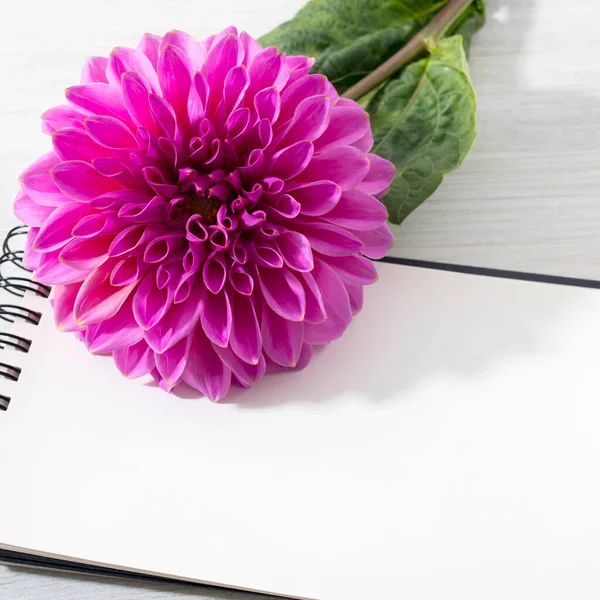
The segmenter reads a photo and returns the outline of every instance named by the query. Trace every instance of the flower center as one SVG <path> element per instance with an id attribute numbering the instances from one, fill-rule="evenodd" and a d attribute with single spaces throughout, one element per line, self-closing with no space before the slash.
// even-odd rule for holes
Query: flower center
<path id="1" fill-rule="evenodd" d="M 206 225 L 212 225 L 216 223 L 218 211 L 221 205 L 221 203 L 217 197 L 209 197 L 192 192 L 187 195 L 188 197 L 181 206 L 187 211 L 192 214 L 202 215 L 203 221 Z"/>

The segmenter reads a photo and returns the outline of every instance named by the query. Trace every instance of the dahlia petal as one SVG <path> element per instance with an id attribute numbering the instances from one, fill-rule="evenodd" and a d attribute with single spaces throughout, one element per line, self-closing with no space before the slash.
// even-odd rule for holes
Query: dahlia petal
<path id="1" fill-rule="evenodd" d="M 262 239 L 268 240 L 276 238 L 280 233 L 281 229 L 270 223 L 266 222 L 260 225 L 259 234 Z"/>
<path id="2" fill-rule="evenodd" d="M 223 290 L 217 294 L 206 293 L 203 300 L 201 310 L 201 322 L 203 330 L 210 341 L 219 346 L 224 347 L 228 345 L 230 337 L 232 325 L 232 314 L 230 300 L 227 291 Z"/>
<path id="3" fill-rule="evenodd" d="M 277 54 L 277 49 L 273 47 L 269 47 L 257 54 L 249 68 L 251 83 L 248 93 L 248 101 L 252 101 L 254 97 L 259 91 L 268 87 L 274 87 L 281 92 L 289 79 L 290 69 L 284 54 Z"/>
<path id="4" fill-rule="evenodd" d="M 79 283 L 65 285 L 59 285 L 55 287 L 53 292 L 52 305 L 54 312 L 54 318 L 56 326 L 60 331 L 69 332 L 77 331 L 81 329 L 76 323 L 73 316 L 73 311 L 75 300 L 81 284 Z"/>
<path id="5" fill-rule="evenodd" d="M 82 326 L 89 326 L 108 319 L 117 313 L 135 287 L 136 283 L 121 287 L 111 286 L 109 278 L 115 262 L 107 261 L 105 263 L 90 273 L 86 278 L 78 293 L 74 307 L 74 314 L 76 322 Z"/>
<path id="6" fill-rule="evenodd" d="M 35 270 L 35 280 L 41 283 L 49 285 L 64 285 L 83 281 L 89 272 L 75 269 L 63 263 L 59 259 L 59 250 L 48 252 L 38 254 L 39 260 Z"/>
<path id="7" fill-rule="evenodd" d="M 34 201 L 44 206 L 60 206 L 64 204 L 68 201 L 56 185 L 51 176 L 50 172 L 53 167 L 60 163 L 60 159 L 55 152 L 50 152 L 39 159 L 31 165 L 20 175 L 19 180 L 28 196 Z"/>
<path id="8" fill-rule="evenodd" d="M 341 280 L 334 270 L 321 260 L 315 260 L 315 268 L 312 273 L 322 295 L 325 308 L 328 317 L 322 324 L 305 324 L 305 341 L 311 344 L 326 344 L 340 337 L 346 329 L 352 318 L 352 311 L 347 291 Z"/>
<path id="9" fill-rule="evenodd" d="M 156 325 L 145 332 L 145 338 L 147 342 L 154 351 L 158 353 L 164 352 L 191 333 L 198 323 L 202 301 L 202 289 L 200 285 L 191 285 L 189 295 L 185 302 L 173 304 L 165 315 Z"/>
<path id="10" fill-rule="evenodd" d="M 367 157 L 370 162 L 370 169 L 363 179 L 358 185 L 358 189 L 371 194 L 378 194 L 388 188 L 391 184 L 395 176 L 396 170 L 394 165 L 390 162 L 374 154 L 368 154 Z"/>
<path id="11" fill-rule="evenodd" d="M 216 353 L 212 345 L 200 327 L 197 327 L 190 345 L 187 363 L 181 378 L 189 385 L 202 393 L 215 402 L 223 398 L 229 390 L 231 383 L 231 371 L 224 363 Z"/>
<path id="12" fill-rule="evenodd" d="M 294 231 L 284 231 L 276 238 L 276 243 L 286 265 L 294 270 L 303 272 L 312 270 L 314 265 L 313 254 L 308 239 L 303 235 Z"/>
<path id="13" fill-rule="evenodd" d="M 161 375 L 169 386 L 174 386 L 180 379 L 186 365 L 191 339 L 182 339 L 164 352 L 159 354 L 155 354 L 155 359 L 156 367 Z"/>
<path id="14" fill-rule="evenodd" d="M 177 193 L 178 189 L 176 185 L 171 184 L 162 171 L 155 167 L 147 167 L 142 170 L 144 179 L 153 190 L 160 196 L 167 199 L 171 199 Z"/>
<path id="15" fill-rule="evenodd" d="M 207 57 L 207 52 L 203 45 L 191 36 L 181 31 L 173 30 L 165 34 L 160 44 L 160 52 L 168 45 L 176 47 L 182 51 L 189 59 L 192 67 L 194 71 L 200 71 Z"/>
<path id="16" fill-rule="evenodd" d="M 38 268 L 40 260 L 42 255 L 34 250 L 33 247 L 34 242 L 39 232 L 39 228 L 33 226 L 28 232 L 26 236 L 23 255 L 23 264 L 25 268 L 34 271 Z"/>
<path id="17" fill-rule="evenodd" d="M 76 128 L 66 128 L 55 132 L 52 136 L 53 147 L 58 156 L 64 161 L 75 160 L 82 160 L 90 163 L 95 158 L 112 155 L 110 150 L 96 143 L 89 135 L 86 131 Z"/>
<path id="18" fill-rule="evenodd" d="M 211 247 L 220 252 L 227 249 L 230 243 L 229 236 L 226 230 L 225 230 L 219 226 L 210 226 L 209 228 L 211 231 L 209 237 Z"/>
<path id="19" fill-rule="evenodd" d="M 190 296 L 197 277 L 196 272 L 190 273 L 186 272 L 185 265 L 183 265 L 184 269 L 184 274 L 183 274 L 179 283 L 175 289 L 174 294 L 174 304 L 185 303 Z"/>
<path id="20" fill-rule="evenodd" d="M 96 237 L 89 239 L 71 239 L 61 250 L 58 259 L 70 267 L 84 271 L 90 271 L 101 265 L 108 257 L 108 249 L 112 240 L 112 237 Z"/>
<path id="21" fill-rule="evenodd" d="M 168 257 L 172 257 L 173 254 L 184 245 L 184 240 L 180 234 L 174 233 L 176 234 L 168 234 L 156 237 L 147 245 L 143 256 L 146 263 L 153 264 L 159 263 L 163 261 Z"/>
<path id="22" fill-rule="evenodd" d="M 364 289 L 362 285 L 356 285 L 345 283 L 346 290 L 347 290 L 350 302 L 353 317 L 355 315 L 362 309 L 364 296 Z"/>
<path id="23" fill-rule="evenodd" d="M 360 105 L 355 104 L 352 106 L 336 106 L 332 109 L 328 126 L 324 132 L 315 143 L 315 152 L 321 152 L 336 146 L 350 145 L 363 137 L 370 128 L 369 121 L 369 115 Z"/>
<path id="24" fill-rule="evenodd" d="M 258 381 L 264 376 L 266 369 L 265 358 L 261 355 L 256 364 L 249 364 L 240 359 L 231 348 L 223 348 L 213 345 L 214 349 L 219 357 L 237 379 L 242 387 L 248 388 Z"/>
<path id="25" fill-rule="evenodd" d="M 119 120 L 112 117 L 102 116 L 88 117 L 85 121 L 85 128 L 91 138 L 101 146 L 111 149 L 127 149 L 134 150 L 138 148 L 137 141 L 128 128 Z"/>
<path id="26" fill-rule="evenodd" d="M 154 196 L 150 201 L 145 204 L 133 203 L 127 203 L 120 207 L 118 213 L 118 217 L 130 222 L 145 223 L 162 223 L 167 205 L 167 202 L 159 196 Z"/>
<path id="27" fill-rule="evenodd" d="M 285 182 L 281 179 L 276 177 L 269 176 L 269 177 L 264 178 L 263 183 L 265 192 L 271 194 L 278 194 L 282 192 L 285 186 Z"/>
<path id="28" fill-rule="evenodd" d="M 198 243 L 202 243 L 208 239 L 208 232 L 206 228 L 202 222 L 202 217 L 199 215 L 194 215 L 190 217 L 186 223 L 186 239 L 191 242 Z"/>
<path id="29" fill-rule="evenodd" d="M 208 252 L 206 245 L 202 244 L 197 244 L 191 243 L 188 251 L 183 258 L 183 265 L 185 271 L 191 274 L 196 272 L 202 264 Z"/>
<path id="30" fill-rule="evenodd" d="M 188 99 L 187 107 L 189 122 L 192 128 L 196 129 L 205 116 L 210 92 L 208 84 L 205 77 L 200 73 L 195 73 Z"/>
<path id="31" fill-rule="evenodd" d="M 303 321 L 306 309 L 306 299 L 302 285 L 289 269 L 285 267 L 278 269 L 258 267 L 257 270 L 259 281 L 264 298 L 273 311 L 285 319 L 292 321 Z"/>
<path id="32" fill-rule="evenodd" d="M 60 105 L 50 109 L 43 113 L 41 117 L 42 121 L 42 131 L 46 134 L 51 134 L 58 130 L 65 128 L 83 128 L 83 122 L 85 115 L 78 111 L 67 105 Z"/>
<path id="33" fill-rule="evenodd" d="M 264 208 L 265 214 L 274 221 L 288 220 L 293 219 L 300 213 L 301 205 L 295 198 L 288 194 L 284 194 L 277 196 L 274 200 L 270 200 L 268 205 L 265 201 Z"/>
<path id="34" fill-rule="evenodd" d="M 346 257 L 327 257 L 327 263 L 338 275 L 344 284 L 358 285 L 360 286 L 369 285 L 377 281 L 378 275 L 375 267 L 372 261 L 360 255 L 354 255 Z"/>
<path id="35" fill-rule="evenodd" d="M 156 125 L 150 109 L 149 98 L 149 91 L 144 83 L 143 79 L 136 73 L 124 73 L 122 77 L 122 95 L 124 105 L 134 123 L 138 126 L 146 129 L 154 133 L 157 133 Z"/>
<path id="36" fill-rule="evenodd" d="M 172 140 L 178 138 L 178 131 L 176 115 L 172 106 L 162 98 L 154 94 L 150 94 L 149 101 L 151 112 L 156 123 L 166 137 Z"/>
<path id="37" fill-rule="evenodd" d="M 222 203 L 228 203 L 235 198 L 235 192 L 228 183 L 224 182 L 220 182 L 213 185 L 209 191 L 207 195 L 208 198 L 216 198 Z"/>
<path id="38" fill-rule="evenodd" d="M 264 170 L 265 162 L 264 152 L 260 149 L 254 149 L 249 155 L 244 166 L 240 166 L 237 170 L 243 182 L 248 182 L 256 181 L 256 179 L 260 177 Z"/>
<path id="39" fill-rule="evenodd" d="M 278 90 L 274 87 L 270 87 L 262 90 L 257 93 L 254 99 L 254 107 L 259 119 L 266 119 L 271 122 L 275 122 L 278 118 L 281 106 L 281 99 Z M 309 138 L 301 138 L 305 140 Z"/>
<path id="40" fill-rule="evenodd" d="M 163 318 L 173 301 L 173 293 L 169 287 L 159 289 L 156 283 L 156 269 L 153 269 L 144 276 L 135 292 L 133 299 L 133 312 L 137 322 L 144 330 L 148 330 L 153 327 Z"/>
<path id="41" fill-rule="evenodd" d="M 227 74 L 224 82 L 223 97 L 221 104 L 223 113 L 223 122 L 227 119 L 233 110 L 237 108 L 244 99 L 244 95 L 250 83 L 248 71 L 244 65 L 238 65 L 230 70 Z"/>
<path id="42" fill-rule="evenodd" d="M 299 141 L 281 150 L 273 155 L 273 164 L 270 170 L 271 175 L 285 180 L 294 178 L 305 170 L 310 169 L 311 159 L 314 161 L 313 154 L 314 150 L 313 145 L 310 141 Z M 327 175 L 327 172 L 322 170 L 323 174 Z"/>
<path id="43" fill-rule="evenodd" d="M 281 96 L 281 111 L 278 125 L 283 126 L 293 119 L 296 110 L 298 106 L 304 99 L 315 96 L 328 95 L 331 87 L 327 79 L 324 75 L 316 74 L 303 77 L 287 87 L 286 87 Z"/>
<path id="44" fill-rule="evenodd" d="M 385 223 L 376 229 L 369 231 L 355 231 L 353 232 L 361 241 L 364 245 L 362 253 L 369 258 L 374 259 L 379 259 L 385 257 L 394 244 L 394 237 L 387 223 Z"/>
<path id="45" fill-rule="evenodd" d="M 25 192 L 21 187 L 18 193 L 14 205 L 14 213 L 16 217 L 28 226 L 37 227 L 42 226 L 46 219 L 50 216 L 54 209 L 53 207 L 43 206 L 33 201 Z"/>
<path id="46" fill-rule="evenodd" d="M 106 70 L 108 63 L 108 58 L 95 56 L 89 58 L 84 65 L 81 76 L 81 84 L 83 85 L 95 82 L 107 83 Z"/>
<path id="47" fill-rule="evenodd" d="M 131 188 L 140 187 L 143 179 L 139 174 L 135 166 L 130 162 L 122 159 L 109 157 L 101 157 L 93 160 L 92 165 L 100 174 L 112 180 L 117 189 L 126 188 Z"/>
<path id="48" fill-rule="evenodd" d="M 314 250 L 328 256 L 349 256 L 363 250 L 363 243 L 356 234 L 336 225 L 316 222 L 308 224 L 293 222 L 289 226 L 306 236 Z"/>
<path id="49" fill-rule="evenodd" d="M 114 286 L 125 286 L 140 280 L 145 273 L 147 269 L 143 269 L 143 262 L 139 256 L 133 256 L 121 260 L 115 265 L 110 274 L 110 283 Z"/>
<path id="50" fill-rule="evenodd" d="M 330 180 L 339 185 L 343 191 L 354 188 L 366 175 L 370 167 L 370 162 L 360 150 L 350 146 L 332 148 L 314 156 L 306 168 L 301 174 L 298 179 L 305 182 L 325 179 Z"/>
<path id="51" fill-rule="evenodd" d="M 94 354 L 104 354 L 113 352 L 121 348 L 133 346 L 143 339 L 144 333 L 135 321 L 132 310 L 131 296 L 129 296 L 118 312 L 112 317 L 99 323 L 95 324 L 88 328 L 85 339 L 88 350 Z"/>
<path id="52" fill-rule="evenodd" d="M 42 192 L 53 192 L 57 189 L 49 176 L 50 170 L 55 166 L 60 163 L 60 159 L 57 154 L 53 152 L 49 152 L 41 157 L 26 169 L 19 177 L 21 183 L 32 189 Z"/>
<path id="53" fill-rule="evenodd" d="M 209 291 L 217 295 L 223 288 L 225 284 L 227 276 L 227 265 L 223 253 L 219 252 L 213 251 L 206 260 L 203 267 L 202 275 L 203 281 Z"/>
<path id="54" fill-rule="evenodd" d="M 183 250 L 179 250 L 172 256 L 167 257 L 170 262 L 165 262 L 159 265 L 156 275 L 157 288 L 162 289 L 168 285 L 175 292 L 183 278 L 189 276 L 185 272 L 182 264 L 181 257 L 183 253 Z"/>
<path id="55" fill-rule="evenodd" d="M 134 225 L 125 229 L 118 234 L 113 241 L 109 249 L 109 256 L 115 257 L 142 252 L 148 241 L 158 235 L 159 229 L 143 225 Z"/>
<path id="56" fill-rule="evenodd" d="M 288 82 L 288 86 L 309 74 L 310 71 L 315 62 L 315 58 L 299 55 L 295 56 L 288 56 L 287 59 L 288 64 L 291 68 L 290 75 Z M 337 93 L 334 97 L 337 98 Z"/>
<path id="57" fill-rule="evenodd" d="M 296 366 L 300 357 L 303 343 L 305 324 L 301 321 L 291 321 L 282 317 L 265 305 L 262 311 L 262 319 L 261 328 L 264 352 L 273 361 L 281 366 L 292 367 Z"/>
<path id="58" fill-rule="evenodd" d="M 115 214 L 105 213 L 90 214 L 82 218 L 73 228 L 71 233 L 73 237 L 82 238 L 94 238 L 101 235 L 106 235 L 114 232 L 122 227 L 122 223 Z"/>
<path id="59" fill-rule="evenodd" d="M 273 130 L 270 119 L 264 118 L 259 122 L 258 129 L 258 144 L 261 149 L 267 148 L 271 143 L 274 137 Z"/>
<path id="60" fill-rule="evenodd" d="M 234 264 L 228 271 L 228 278 L 230 283 L 236 292 L 248 296 L 252 294 L 254 287 L 254 280 L 248 273 L 244 267 L 240 264 Z"/>
<path id="61" fill-rule="evenodd" d="M 120 89 L 104 83 L 91 83 L 86 85 L 74 86 L 66 89 L 65 94 L 68 101 L 72 104 L 92 114 L 110 116 L 120 119 L 125 123 L 129 123 L 130 119 L 122 101 Z"/>
<path id="62" fill-rule="evenodd" d="M 146 342 L 143 340 L 132 346 L 122 348 L 114 351 L 113 356 L 115 364 L 121 373 L 129 378 L 139 378 L 151 372 L 155 367 L 155 363 L 154 354 Z"/>
<path id="63" fill-rule="evenodd" d="M 327 319 L 327 315 L 321 293 L 317 284 L 313 276 L 310 272 L 305 272 L 299 274 L 299 280 L 303 286 L 306 298 L 306 302 L 305 323 L 319 324 L 323 322 Z"/>
<path id="64" fill-rule="evenodd" d="M 88 202 L 97 196 L 121 189 L 121 186 L 109 178 L 101 175 L 97 169 L 89 163 L 79 160 L 73 160 L 71 161 L 65 161 L 52 168 L 51 175 L 58 188 L 66 195 L 76 200 L 84 202 Z"/>
<path id="65" fill-rule="evenodd" d="M 220 42 L 224 37 L 231 36 L 238 37 L 238 29 L 234 26 L 228 26 L 219 33 L 215 35 L 210 36 L 201 42 L 207 49 L 209 51 L 214 48 L 216 44 Z"/>
<path id="66" fill-rule="evenodd" d="M 177 140 L 181 138 L 181 132 L 177 126 L 175 141 L 167 138 L 158 138 L 158 147 L 164 158 L 164 162 L 163 166 L 176 171 L 181 168 L 179 152 L 178 151 L 179 145 L 176 147 Z"/>
<path id="67" fill-rule="evenodd" d="M 291 184 L 288 189 L 290 193 L 300 205 L 300 214 L 311 216 L 318 216 L 323 215 L 333 209 L 340 200 L 342 192 L 341 187 L 330 181 L 317 181 L 304 184 Z"/>
<path id="68" fill-rule="evenodd" d="M 281 268 L 283 265 L 283 257 L 270 241 L 253 240 L 248 247 L 255 264 L 262 267 L 277 269 Z"/>
<path id="69" fill-rule="evenodd" d="M 282 132 L 280 141 L 276 141 L 277 147 L 284 147 L 303 140 L 316 141 L 326 130 L 330 121 L 331 109 L 331 101 L 329 97 L 324 95 L 306 98 L 300 102 L 295 111 L 294 116 L 289 126 Z"/>
<path id="70" fill-rule="evenodd" d="M 257 210 L 252 213 L 249 213 L 244 209 L 239 215 L 241 225 L 241 229 L 252 229 L 257 227 L 263 223 L 266 219 L 266 215 L 264 211 Z"/>
<path id="71" fill-rule="evenodd" d="M 172 389 L 182 381 L 178 380 L 174 382 L 169 382 L 163 378 L 157 368 L 154 368 L 150 373 L 154 380 L 157 385 L 164 391 L 171 394 Z"/>
<path id="72" fill-rule="evenodd" d="M 128 203 L 136 203 L 143 204 L 149 201 L 151 197 L 144 192 L 124 190 L 119 190 L 119 191 L 106 194 L 97 197 L 90 202 L 90 206 L 95 209 L 101 211 L 116 210 Z"/>
<path id="73" fill-rule="evenodd" d="M 253 63 L 254 58 L 258 53 L 262 51 L 262 46 L 253 38 L 244 31 L 240 35 L 240 40 L 244 49 L 244 64 L 247 68 Z"/>
<path id="74" fill-rule="evenodd" d="M 225 79 L 230 70 L 242 63 L 244 52 L 242 44 L 236 35 L 232 33 L 226 35 L 212 45 L 202 68 L 201 73 L 206 77 L 210 90 L 209 105 L 212 113 L 215 109 L 222 96 Z"/>
<path id="75" fill-rule="evenodd" d="M 205 162 L 204 167 L 208 167 L 212 170 L 218 170 L 224 168 L 224 154 L 223 143 L 220 139 L 216 139 L 212 141 L 209 157 Z"/>
<path id="76" fill-rule="evenodd" d="M 248 296 L 234 293 L 232 297 L 232 311 L 233 315 L 230 342 L 231 349 L 240 359 L 246 363 L 254 365 L 258 364 L 261 354 L 262 342 L 262 338 L 253 300 Z"/>
<path id="77" fill-rule="evenodd" d="M 137 49 L 143 53 L 147 57 L 155 70 L 157 68 L 159 51 L 159 46 L 161 42 L 161 37 L 153 34 L 145 33 L 138 44 Z"/>
<path id="78" fill-rule="evenodd" d="M 322 217 L 331 223 L 354 230 L 358 230 L 369 231 L 377 228 L 386 222 L 388 217 L 388 213 L 384 204 L 371 195 L 358 189 L 354 189 L 343 192 L 340 200 L 336 206 L 329 212 Z"/>
<path id="79" fill-rule="evenodd" d="M 268 356 L 265 361 L 266 365 L 266 373 L 270 374 L 301 370 L 305 368 L 310 362 L 312 358 L 312 345 L 310 344 L 304 343 L 301 348 L 300 355 L 297 362 L 294 366 L 283 366 L 273 361 Z"/>
<path id="80" fill-rule="evenodd" d="M 238 198 L 237 200 L 242 202 L 241 206 L 237 206 L 235 202 L 232 203 L 234 210 L 240 209 L 247 205 L 251 207 L 255 206 L 260 198 L 263 190 L 263 186 L 259 183 L 255 183 L 250 190 L 243 189 L 243 197 Z M 255 210 L 253 214 L 258 219 L 260 214 L 260 219 L 264 221 L 264 211 Z"/>
<path id="81" fill-rule="evenodd" d="M 173 109 L 180 123 L 187 123 L 187 107 L 193 73 L 192 66 L 188 57 L 183 51 L 176 47 L 171 45 L 166 45 L 161 51 L 159 56 L 158 71 L 158 77 L 163 96 Z"/>
<path id="82" fill-rule="evenodd" d="M 90 212 L 89 206 L 82 204 L 71 204 L 55 209 L 52 213 L 44 222 L 34 243 L 34 250 L 41 252 L 46 252 L 58 249 L 65 245 L 72 237 L 71 233 L 74 226 L 84 217 Z"/>
<path id="83" fill-rule="evenodd" d="M 362 137 L 351 144 L 353 146 L 365 153 L 371 152 L 370 151 L 374 145 L 374 141 L 371 128 L 369 127 L 366 132 Z"/>
<path id="84" fill-rule="evenodd" d="M 149 87 L 149 91 L 158 92 L 160 88 L 157 74 L 154 67 L 148 57 L 141 51 L 126 47 L 118 47 L 113 49 L 109 57 L 106 73 L 108 82 L 115 87 L 120 88 L 122 83 L 122 76 L 126 73 L 137 73 Z"/>
<path id="85" fill-rule="evenodd" d="M 245 139 L 250 127 L 250 110 L 247 108 L 239 108 L 232 112 L 227 121 L 226 125 L 226 129 L 228 137 L 232 142 L 240 144 Z"/>

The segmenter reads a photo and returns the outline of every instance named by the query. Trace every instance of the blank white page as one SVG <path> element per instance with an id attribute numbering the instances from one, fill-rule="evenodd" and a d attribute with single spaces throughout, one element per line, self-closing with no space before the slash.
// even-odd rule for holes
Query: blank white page
<path id="1" fill-rule="evenodd" d="M 71 335 L 55 332 L 49 309 L 34 334 L 32 351 L 23 362 L 23 373 L 4 421 L 2 453 L 6 459 L 0 483 L 0 546 L 186 579 L 298 597 L 343 600 L 399 597 L 419 599 L 598 598 L 600 546 L 600 406 L 598 384 L 600 357 L 600 291 L 381 264 L 379 282 L 366 291 L 365 307 L 342 338 L 321 351 L 303 372 L 268 376 L 251 391 L 236 391 L 222 404 L 167 393 L 140 381 L 125 381 L 107 358 L 92 357 Z"/>

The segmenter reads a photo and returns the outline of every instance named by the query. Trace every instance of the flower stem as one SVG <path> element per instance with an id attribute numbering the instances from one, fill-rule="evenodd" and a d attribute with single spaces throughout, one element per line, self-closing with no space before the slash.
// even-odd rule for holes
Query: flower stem
<path id="1" fill-rule="evenodd" d="M 413 60 L 425 50 L 427 46 L 441 39 L 460 16 L 474 0 L 450 0 L 446 6 L 418 33 L 404 46 L 395 54 L 368 75 L 346 91 L 342 97 L 357 100 L 376 87 L 404 66 Z"/>

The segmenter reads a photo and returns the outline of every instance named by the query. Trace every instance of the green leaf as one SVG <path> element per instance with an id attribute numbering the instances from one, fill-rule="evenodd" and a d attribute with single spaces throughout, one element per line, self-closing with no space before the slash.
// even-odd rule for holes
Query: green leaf
<path id="1" fill-rule="evenodd" d="M 445 174 L 459 167 L 470 149 L 475 137 L 475 95 L 471 82 L 461 37 L 455 36 L 440 41 L 430 52 L 430 56 L 406 66 L 397 78 L 391 80 L 377 93 L 368 106 L 375 142 L 372 151 L 394 163 L 398 171 L 389 193 L 383 200 L 388 209 L 391 223 L 400 223 L 416 208 L 436 190 Z"/>
<path id="2" fill-rule="evenodd" d="M 482 28 L 485 23 L 486 16 L 485 7 L 483 0 L 475 0 L 471 6 L 466 10 L 448 32 L 446 36 L 460 35 L 463 40 L 463 46 L 467 57 L 469 57 L 472 38 L 475 33 Z"/>
<path id="3" fill-rule="evenodd" d="M 449 0 L 311 0 L 295 17 L 264 36 L 259 41 L 264 46 L 274 46 L 290 55 L 300 54 L 317 57 L 312 72 L 326 75 L 341 93 L 352 86 L 399 50 L 416 34 L 447 4 Z M 473 34 L 483 25 L 485 18 L 483 0 L 476 1 L 465 11 L 450 32 L 462 35 L 467 52 Z"/>
<path id="4" fill-rule="evenodd" d="M 429 20 L 447 4 L 449 0 L 311 0 L 296 16 L 259 40 L 263 46 L 274 46 L 290 55 L 301 54 L 318 58 L 311 72 L 325 74 L 341 93 L 368 74 L 395 53 L 426 25 Z"/>

